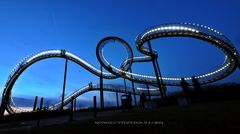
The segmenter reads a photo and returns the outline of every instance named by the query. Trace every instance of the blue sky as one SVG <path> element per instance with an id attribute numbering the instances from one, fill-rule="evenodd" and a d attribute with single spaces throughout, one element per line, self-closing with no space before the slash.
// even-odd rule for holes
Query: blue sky
<path id="1" fill-rule="evenodd" d="M 1 48 L 0 65 L 0 92 L 1 92 L 9 74 L 15 65 L 24 57 L 43 50 L 50 49 L 64 49 L 77 55 L 92 64 L 98 67 L 99 63 L 95 54 L 97 43 L 103 38 L 110 35 L 117 36 L 124 39 L 131 45 L 135 56 L 143 55 L 136 50 L 134 38 L 148 27 L 160 24 L 174 22 L 194 22 L 210 26 L 224 33 L 240 51 L 240 32 L 238 27 L 240 23 L 240 16 L 239 12 L 240 2 L 237 0 L 204 0 L 198 1 L 188 0 L 176 1 L 170 0 L 166 1 L 156 0 L 119 0 L 114 1 L 106 0 L 38 0 L 0 0 L 0 44 Z M 220 51 L 207 43 L 198 40 L 187 38 L 167 38 L 152 41 L 153 48 L 157 50 L 159 54 L 159 61 L 163 76 L 191 76 L 207 72 L 213 70 L 223 62 L 224 56 Z M 38 62 L 25 71 L 16 83 L 13 89 L 13 96 L 33 96 L 37 95 L 47 97 L 59 98 L 61 94 L 64 68 L 64 59 L 49 59 L 47 60 Z M 90 82 L 98 83 L 98 78 L 74 63 L 70 62 L 68 71 L 67 82 L 67 95 Z M 118 66 L 126 55 L 121 47 L 117 48 L 106 48 L 106 57 Z M 133 71 L 145 74 L 153 74 L 152 63 L 138 63 L 133 65 Z M 234 74 L 216 83 L 233 82 L 238 82 L 240 75 L 239 69 L 233 73 Z M 123 79 L 116 80 L 106 80 L 105 83 L 118 83 L 123 84 Z M 87 99 L 98 92 L 85 94 L 81 99 Z M 110 100 L 113 95 L 108 93 L 106 98 Z"/>

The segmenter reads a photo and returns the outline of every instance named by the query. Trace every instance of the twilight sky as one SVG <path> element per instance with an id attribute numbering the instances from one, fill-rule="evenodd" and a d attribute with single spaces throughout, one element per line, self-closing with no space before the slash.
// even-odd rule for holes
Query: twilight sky
<path id="1" fill-rule="evenodd" d="M 30 55 L 39 51 L 50 49 L 64 49 L 77 55 L 92 64 L 98 67 L 100 66 L 95 54 L 97 43 L 103 38 L 110 35 L 119 37 L 125 40 L 131 45 L 135 56 L 143 55 L 137 51 L 135 45 L 135 37 L 147 28 L 159 24 L 175 22 L 191 22 L 203 24 L 215 28 L 227 36 L 240 51 L 240 32 L 239 28 L 240 20 L 240 0 L 203 0 L 199 1 L 187 0 L 121 0 L 46 0 L 0 0 L 0 44 L 1 48 L 0 59 L 0 92 L 2 93 L 3 88 L 10 72 L 17 63 L 26 56 Z M 224 59 L 223 53 L 214 47 L 205 42 L 189 38 L 165 38 L 152 41 L 153 49 L 157 50 L 159 54 L 159 62 L 163 76 L 193 76 L 211 71 L 222 64 Z M 32 97 L 37 95 L 46 97 L 59 98 L 61 97 L 64 67 L 65 60 L 56 58 L 38 62 L 25 71 L 15 84 L 12 92 L 13 96 L 25 96 Z M 86 85 L 90 82 L 98 83 L 98 78 L 73 62 L 69 62 L 69 66 L 67 78 L 66 94 L 69 94 L 77 89 Z M 109 46 L 105 48 L 106 56 L 114 65 L 119 65 L 126 55 L 124 50 L 121 46 L 117 47 Z M 153 74 L 153 68 L 151 63 L 138 63 L 133 65 L 133 71 L 145 74 Z M 240 71 L 238 70 L 228 77 L 216 83 L 235 82 L 239 82 L 240 75 Z M 124 84 L 121 78 L 116 80 L 106 80 L 105 83 L 113 83 Z M 94 92 L 81 96 L 82 99 L 87 99 L 93 95 L 98 95 L 98 92 Z M 107 93 L 106 97 L 109 101 L 113 97 L 113 93 Z M 174 91 L 179 89 L 169 87 L 170 91 Z"/>

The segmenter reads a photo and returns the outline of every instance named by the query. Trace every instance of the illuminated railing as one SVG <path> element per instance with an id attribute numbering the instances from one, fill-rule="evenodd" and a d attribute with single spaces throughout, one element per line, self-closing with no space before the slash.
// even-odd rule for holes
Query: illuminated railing
<path id="1" fill-rule="evenodd" d="M 134 93 L 132 87 L 126 87 L 126 89 L 125 90 L 125 86 L 121 85 L 108 84 L 104 84 L 103 87 L 104 91 L 116 92 L 123 93 L 127 93 L 131 92 L 133 94 L 135 93 L 135 95 L 141 95 L 143 93 L 148 94 L 148 90 L 147 88 L 141 88 L 139 87 L 135 88 L 135 92 Z M 70 103 L 72 99 L 74 99 L 83 94 L 87 92 L 96 90 L 100 90 L 100 85 L 98 84 L 93 84 L 90 86 L 86 86 L 77 90 L 76 91 L 72 93 L 64 99 L 63 104 L 64 106 Z M 149 92 L 151 96 L 158 96 L 159 94 L 159 90 L 156 88 L 152 88 L 150 89 L 149 90 L 151 92 Z M 48 109 L 57 109 L 61 108 L 62 104 L 61 100 L 60 102 L 57 103 L 53 105 L 48 107 Z"/>

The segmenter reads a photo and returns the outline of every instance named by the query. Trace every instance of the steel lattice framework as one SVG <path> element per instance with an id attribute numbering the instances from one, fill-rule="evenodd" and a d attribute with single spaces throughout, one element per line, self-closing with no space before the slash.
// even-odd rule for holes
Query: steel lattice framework
<path id="1" fill-rule="evenodd" d="M 211 72 L 199 75 L 195 77 L 201 84 L 205 84 L 213 82 L 221 79 L 227 76 L 233 72 L 236 68 L 240 66 L 240 61 L 239 55 L 236 49 L 229 39 L 221 33 L 216 30 L 204 25 L 197 24 L 191 23 L 172 23 L 170 24 L 166 24 L 155 26 L 145 30 L 145 31 L 137 36 L 136 41 L 136 46 L 138 50 L 142 53 L 146 55 L 141 57 L 134 57 L 132 50 L 130 46 L 127 42 L 120 38 L 116 37 L 107 37 L 103 39 L 99 42 L 97 46 L 96 53 L 98 59 L 101 64 L 108 72 L 102 72 L 102 77 L 106 79 L 114 79 L 120 77 L 128 79 L 135 82 L 149 84 L 155 86 L 157 86 L 156 76 L 145 75 L 141 74 L 133 73 L 129 72 L 131 65 L 135 62 L 147 62 L 159 57 L 156 51 L 151 54 L 149 50 L 145 45 L 145 43 L 157 38 L 172 37 L 188 37 L 195 38 L 201 40 L 206 41 L 213 45 L 219 49 L 225 54 L 226 58 L 222 66 Z M 2 93 L 1 116 L 4 112 L 6 110 L 11 114 L 21 111 L 14 103 L 11 97 L 11 92 L 14 85 L 19 76 L 29 67 L 33 64 L 41 60 L 49 58 L 63 58 L 68 59 L 76 63 L 97 76 L 101 77 L 101 70 L 100 70 L 81 58 L 71 53 L 64 50 L 46 50 L 48 51 L 43 51 L 25 58 L 18 64 L 16 66 L 10 74 L 4 88 L 3 95 Z M 126 59 L 121 64 L 120 68 L 113 66 L 104 56 L 104 46 L 110 42 L 118 42 L 123 45 L 126 50 L 128 55 Z M 175 86 L 180 86 L 181 78 L 175 77 L 159 77 L 163 82 L 162 84 L 166 85 Z M 89 88 L 85 87 L 80 89 L 73 93 L 64 100 L 64 106 L 70 102 L 69 98 L 73 97 L 75 98 L 84 93 L 92 90 L 96 90 L 99 88 Z M 114 88 L 108 88 L 104 87 L 104 90 L 117 92 L 115 91 L 124 92 L 120 89 Z M 191 77 L 185 77 L 184 79 L 191 85 Z M 49 107 L 52 108 L 59 108 L 60 102 Z M 158 95 L 159 93 L 154 92 L 150 95 Z M 140 94 L 138 91 L 134 94 Z"/>

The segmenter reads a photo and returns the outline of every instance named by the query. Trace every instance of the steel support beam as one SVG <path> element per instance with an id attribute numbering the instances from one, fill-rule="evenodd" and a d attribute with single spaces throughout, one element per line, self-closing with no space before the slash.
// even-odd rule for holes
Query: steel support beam
<path id="1" fill-rule="evenodd" d="M 93 111 L 94 114 L 94 118 L 98 117 L 97 116 L 97 105 L 96 96 L 94 96 L 93 99 L 93 107 L 94 113 Z"/>
<path id="2" fill-rule="evenodd" d="M 155 58 L 153 54 L 153 53 L 150 41 L 148 41 L 148 45 L 150 53 L 152 60 L 153 65 L 156 77 L 159 88 L 160 94 L 161 94 L 161 98 L 164 98 L 164 95 L 163 90 L 161 85 L 162 85 L 160 81 L 158 72 Z"/>
<path id="3" fill-rule="evenodd" d="M 68 59 L 66 59 L 65 64 L 64 78 L 63 85 L 62 98 L 61 102 L 62 100 L 61 105 L 61 110 L 63 110 L 64 104 L 65 93 L 66 83 L 67 70 L 68 64 Z"/>
<path id="4" fill-rule="evenodd" d="M 74 120 L 73 119 L 74 107 L 74 98 L 72 96 L 71 100 L 71 104 L 70 115 L 70 121 Z"/>
<path id="5" fill-rule="evenodd" d="M 76 109 L 77 102 L 77 98 L 75 98 L 74 101 L 74 111 L 76 111 L 77 107 Z"/>
<path id="6" fill-rule="evenodd" d="M 40 107 L 38 113 L 38 117 L 37 126 L 40 126 L 40 122 L 41 118 L 42 115 L 41 115 L 43 104 L 43 102 L 44 98 L 42 96 L 40 103 Z"/>
<path id="7" fill-rule="evenodd" d="M 132 82 L 131 80 L 132 86 L 133 91 L 134 99 L 135 106 L 137 106 L 136 96 L 135 93 L 135 88 L 133 80 Z M 132 68 L 130 66 L 130 73 L 132 73 Z"/>
<path id="8" fill-rule="evenodd" d="M 150 89 L 149 90 L 149 85 L 147 84 L 148 93 L 149 97 L 149 100 L 151 100 Z"/>
<path id="9" fill-rule="evenodd" d="M 117 109 L 119 107 L 119 103 L 118 96 L 118 92 L 116 92 L 116 96 L 117 104 Z"/>
<path id="10" fill-rule="evenodd" d="M 34 102 L 33 111 L 35 111 L 37 106 L 38 96 L 36 96 Z"/>
<path id="11" fill-rule="evenodd" d="M 127 88 L 126 81 L 125 77 L 124 79 L 123 77 L 124 81 L 125 93 L 127 94 L 128 93 Z"/>
<path id="12" fill-rule="evenodd" d="M 100 81 L 100 98 L 101 110 L 105 109 L 104 108 L 104 99 L 103 86 L 103 76 L 102 71 L 103 73 L 102 67 L 101 65 L 100 69 L 101 67 Z"/>
<path id="13" fill-rule="evenodd" d="M 166 92 L 167 91 L 166 87 L 163 83 L 163 80 L 161 78 L 160 80 L 163 91 L 164 97 L 167 97 Z M 157 59 L 156 58 L 156 63 L 158 72 L 160 77 L 162 78 L 162 77 L 159 64 Z"/>

